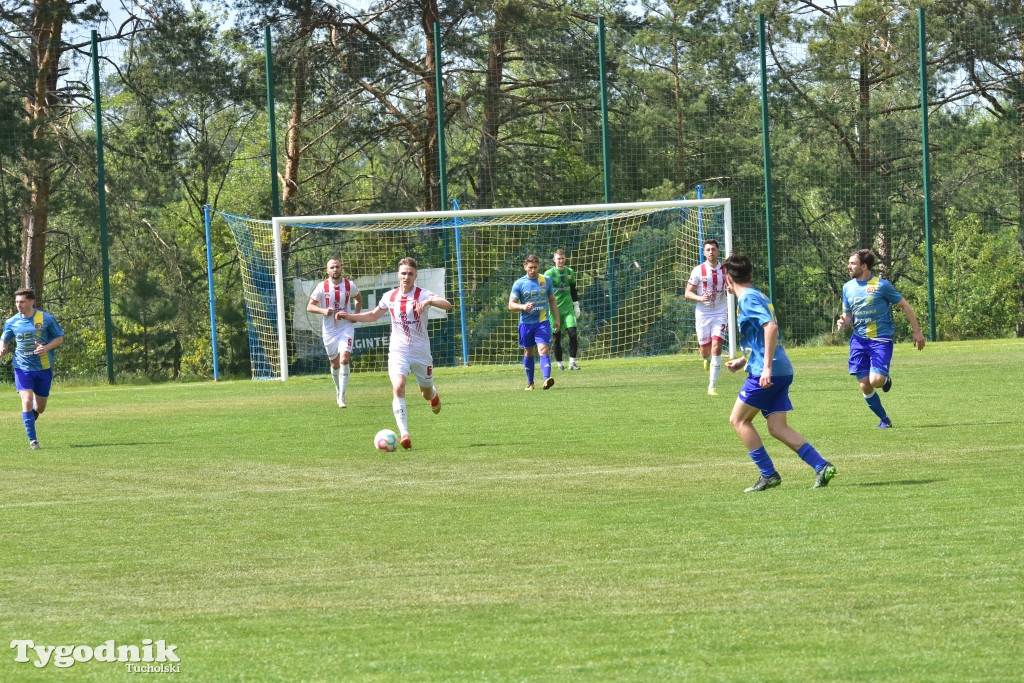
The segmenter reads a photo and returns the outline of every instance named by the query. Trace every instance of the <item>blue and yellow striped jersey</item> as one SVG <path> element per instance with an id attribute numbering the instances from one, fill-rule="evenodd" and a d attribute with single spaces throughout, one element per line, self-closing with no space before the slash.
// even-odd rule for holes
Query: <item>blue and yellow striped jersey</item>
<path id="1" fill-rule="evenodd" d="M 44 345 L 56 338 L 64 336 L 64 332 L 52 315 L 36 309 L 31 317 L 25 318 L 19 312 L 5 321 L 2 336 L 4 343 L 15 343 L 13 354 L 14 367 L 19 370 L 32 371 L 51 369 L 54 363 L 54 351 L 50 350 L 44 355 L 35 355 L 36 342 Z"/>
<path id="2" fill-rule="evenodd" d="M 854 335 L 870 339 L 890 339 L 895 331 L 891 311 L 891 306 L 900 302 L 903 298 L 890 282 L 877 276 L 873 276 L 864 282 L 852 279 L 845 284 L 842 291 L 843 313 L 853 313 Z"/>
<path id="3" fill-rule="evenodd" d="M 510 301 L 523 304 L 534 303 L 534 308 L 531 312 L 520 311 L 520 323 L 533 324 L 548 320 L 549 312 L 549 297 L 554 295 L 553 287 L 551 281 L 543 275 L 539 274 L 536 279 L 531 279 L 527 276 L 520 277 L 514 284 L 510 296 Z"/>

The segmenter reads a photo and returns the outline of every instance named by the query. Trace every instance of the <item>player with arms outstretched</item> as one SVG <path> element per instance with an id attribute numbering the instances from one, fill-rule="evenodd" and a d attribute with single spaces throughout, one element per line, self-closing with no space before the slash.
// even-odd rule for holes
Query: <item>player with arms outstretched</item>
<path id="1" fill-rule="evenodd" d="M 836 473 L 835 467 L 823 458 L 807 440 L 787 423 L 787 412 L 793 409 L 789 396 L 789 388 L 793 380 L 793 367 L 783 347 L 772 303 L 765 295 L 752 286 L 752 264 L 747 256 L 732 255 L 724 261 L 727 288 L 735 295 L 737 303 L 737 327 L 742 347 L 750 350 L 749 360 L 742 356 L 725 363 L 732 373 L 746 366 L 748 375 L 735 403 L 729 420 L 760 471 L 760 477 L 746 492 L 762 491 L 780 485 L 781 479 L 752 422 L 759 412 L 765 416 L 770 434 L 790 448 L 817 473 L 814 488 L 825 487 Z"/>
<path id="2" fill-rule="evenodd" d="M 887 393 L 892 385 L 890 366 L 893 353 L 893 337 L 895 330 L 891 314 L 892 305 L 899 305 L 912 327 L 914 344 L 921 351 L 926 343 L 912 308 L 889 281 L 873 275 L 871 271 L 875 262 L 875 254 L 869 249 L 861 249 L 850 255 L 847 266 L 852 279 L 845 284 L 842 291 L 843 312 L 837 321 L 837 331 L 853 324 L 848 363 L 849 373 L 857 378 L 864 398 L 872 412 L 880 419 L 879 429 L 892 428 L 892 422 L 887 414 L 875 389 L 880 388 Z"/>
<path id="3" fill-rule="evenodd" d="M 337 405 L 341 408 L 346 408 L 346 394 L 350 373 L 350 364 L 354 338 L 354 324 L 339 317 L 340 312 L 361 312 L 362 296 L 358 287 L 354 281 L 343 277 L 341 262 L 336 258 L 330 258 L 326 263 L 327 278 L 314 288 L 307 306 L 307 311 L 324 316 L 322 326 L 323 341 L 330 363 L 330 369 L 337 396 Z"/>
<path id="4" fill-rule="evenodd" d="M 52 383 L 54 360 L 54 349 L 63 342 L 64 332 L 52 315 L 35 308 L 35 297 L 33 289 L 22 289 L 15 292 L 15 304 L 19 312 L 5 321 L 0 339 L 0 356 L 5 355 L 9 343 L 14 342 L 13 359 L 15 387 L 21 397 L 23 422 L 29 442 L 29 448 L 33 450 L 40 448 L 34 422 L 45 410 Z"/>
<path id="5" fill-rule="evenodd" d="M 539 355 L 542 374 L 544 378 L 543 389 L 548 390 L 554 383 L 554 379 L 551 375 L 551 364 L 548 352 L 552 331 L 558 332 L 560 325 L 559 313 L 551 281 L 541 274 L 539 256 L 530 253 L 525 259 L 523 265 L 526 275 L 520 278 L 514 283 L 509 297 L 508 310 L 519 311 L 519 344 L 524 350 L 524 366 L 527 379 L 526 390 L 533 390 L 535 369 L 534 352 L 535 345 Z M 554 318 L 554 326 L 553 330 L 548 316 Z"/>
<path id="6" fill-rule="evenodd" d="M 551 281 L 562 328 L 552 333 L 552 345 L 558 370 L 565 370 L 561 340 L 563 329 L 568 336 L 569 364 L 569 371 L 581 370 L 576 361 L 578 356 L 578 337 L 577 322 L 581 314 L 575 271 L 566 264 L 566 258 L 564 250 L 560 248 L 555 250 L 553 257 L 554 266 L 545 272 L 544 276 Z"/>
<path id="7" fill-rule="evenodd" d="M 720 249 L 716 239 L 705 239 L 703 245 L 704 262 L 694 268 L 687 283 L 684 295 L 686 299 L 696 302 L 695 317 L 695 327 L 705 370 L 709 370 L 709 383 L 707 393 L 713 396 L 717 395 L 716 387 L 722 366 L 722 348 L 728 326 L 728 302 L 724 272 L 719 261 Z"/>
<path id="8" fill-rule="evenodd" d="M 415 376 L 421 394 L 430 404 L 432 410 L 436 415 L 441 409 L 440 397 L 434 384 L 433 364 L 427 327 L 427 308 L 432 306 L 448 311 L 453 305 L 441 296 L 415 285 L 417 274 L 417 262 L 411 256 L 398 261 L 399 286 L 385 293 L 375 308 L 369 311 L 358 313 L 341 312 L 338 318 L 354 322 L 374 322 L 387 313 L 391 315 L 392 328 L 389 345 L 388 369 L 393 388 L 393 411 L 400 435 L 400 443 L 405 450 L 411 449 L 412 445 L 406 412 L 405 398 L 407 377 L 411 374 Z"/>

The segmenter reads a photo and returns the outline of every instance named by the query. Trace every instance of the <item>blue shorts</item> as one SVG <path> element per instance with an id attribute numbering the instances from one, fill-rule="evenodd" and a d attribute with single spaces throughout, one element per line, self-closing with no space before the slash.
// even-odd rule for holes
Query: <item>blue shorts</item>
<path id="1" fill-rule="evenodd" d="M 787 412 L 793 409 L 787 392 L 793 380 L 793 375 L 781 376 L 772 378 L 772 385 L 763 389 L 759 384 L 760 376 L 748 375 L 739 393 L 738 397 L 743 403 L 759 409 L 766 418 L 771 414 L 777 412 Z"/>
<path id="2" fill-rule="evenodd" d="M 17 391 L 30 390 L 36 395 L 45 399 L 49 395 L 52 382 L 52 369 L 27 371 L 15 368 L 14 372 L 15 378 L 15 387 Z"/>
<path id="3" fill-rule="evenodd" d="M 858 379 L 866 377 L 871 373 L 888 376 L 893 352 L 893 343 L 891 339 L 870 339 L 854 335 L 850 339 L 849 374 L 856 376 Z"/>
<path id="4" fill-rule="evenodd" d="M 531 324 L 519 323 L 519 343 L 520 347 L 527 349 L 539 344 L 549 344 L 551 339 L 551 330 L 550 321 L 546 320 L 545 321 Z"/>

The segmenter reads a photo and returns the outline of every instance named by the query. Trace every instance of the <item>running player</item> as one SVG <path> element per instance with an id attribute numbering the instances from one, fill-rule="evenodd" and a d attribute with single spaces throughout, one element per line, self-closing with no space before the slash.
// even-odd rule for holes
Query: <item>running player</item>
<path id="1" fill-rule="evenodd" d="M 341 263 L 338 258 L 330 258 L 326 263 L 327 278 L 314 289 L 307 305 L 307 311 L 324 316 L 322 327 L 323 342 L 330 362 L 330 370 L 337 396 L 337 405 L 341 408 L 346 408 L 346 394 L 350 373 L 350 365 L 354 336 L 354 324 L 339 317 L 340 312 L 361 312 L 362 296 L 356 284 L 351 280 L 343 277 Z"/>
<path id="2" fill-rule="evenodd" d="M 722 366 L 722 349 L 728 324 L 727 305 L 727 296 L 724 273 L 719 259 L 720 251 L 718 242 L 714 239 L 706 239 L 703 244 L 704 262 L 694 268 L 687 283 L 684 295 L 686 299 L 696 302 L 695 317 L 695 327 L 705 370 L 709 372 L 709 383 L 707 393 L 713 396 L 717 395 L 716 387 Z"/>
<path id="3" fill-rule="evenodd" d="M 759 479 L 745 492 L 757 492 L 780 485 L 781 479 L 752 421 L 760 411 L 765 416 L 770 434 L 790 448 L 817 473 L 814 488 L 825 487 L 836 473 L 836 468 L 822 457 L 802 435 L 787 424 L 787 412 L 793 408 L 789 398 L 789 388 L 793 380 L 793 367 L 782 345 L 772 303 L 765 295 L 752 286 L 752 264 L 747 256 L 732 255 L 724 261 L 727 288 L 735 295 L 737 303 L 737 326 L 742 347 L 751 349 L 749 360 L 742 356 L 727 362 L 726 367 L 733 373 L 747 366 L 748 375 L 735 403 L 729 420 L 760 471 Z"/>
<path id="4" fill-rule="evenodd" d="M 355 322 L 374 322 L 387 313 L 391 315 L 392 328 L 389 346 L 388 369 L 393 388 L 393 411 L 398 428 L 402 447 L 407 450 L 412 447 L 406 412 L 405 394 L 407 377 L 411 374 L 415 376 L 421 394 L 430 404 L 432 410 L 436 415 L 441 409 L 440 397 L 434 385 L 433 364 L 427 327 L 427 307 L 432 306 L 448 311 L 453 305 L 441 296 L 415 285 L 417 274 L 417 262 L 411 256 L 398 261 L 399 286 L 385 293 L 374 309 L 361 313 L 340 313 L 338 318 Z"/>
<path id="5" fill-rule="evenodd" d="M 837 321 L 837 330 L 853 323 L 848 365 L 849 373 L 857 378 L 864 398 L 872 412 L 880 419 L 879 429 L 892 428 L 892 422 L 883 407 L 875 389 L 880 388 L 887 393 L 892 385 L 890 366 L 893 353 L 893 337 L 895 330 L 891 314 L 892 305 L 899 305 L 912 327 L 914 344 L 922 351 L 926 343 L 912 308 L 890 282 L 871 273 L 875 260 L 874 252 L 866 248 L 853 253 L 849 258 L 847 267 L 852 279 L 845 284 L 842 291 L 843 312 Z"/>
<path id="6" fill-rule="evenodd" d="M 35 297 L 33 289 L 22 289 L 15 292 L 15 304 L 19 312 L 5 321 L 0 342 L 0 356 L 6 353 L 9 343 L 14 342 L 13 358 L 15 387 L 21 397 L 23 422 L 29 442 L 29 448 L 33 450 L 40 448 L 35 427 L 36 420 L 45 410 L 52 383 L 54 362 L 54 349 L 63 342 L 64 332 L 61 327 L 51 315 L 35 308 Z"/>

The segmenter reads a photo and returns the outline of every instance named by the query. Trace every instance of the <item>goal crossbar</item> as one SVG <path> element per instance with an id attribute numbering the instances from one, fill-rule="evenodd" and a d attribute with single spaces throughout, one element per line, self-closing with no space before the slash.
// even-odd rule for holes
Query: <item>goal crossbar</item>
<path id="1" fill-rule="evenodd" d="M 580 336 L 594 351 L 594 327 L 611 339 L 602 346 L 602 356 L 679 352 L 688 333 L 683 326 L 642 315 L 641 331 L 621 344 L 615 335 L 641 305 L 686 308 L 679 295 L 686 284 L 678 279 L 699 261 L 703 236 L 721 239 L 723 255 L 732 253 L 731 201 L 727 198 L 710 199 L 422 212 L 274 217 L 270 222 L 272 249 L 267 270 L 272 270 L 276 357 L 272 361 L 278 378 L 287 380 L 297 352 L 289 347 L 290 324 L 295 328 L 301 297 L 295 287 L 320 276 L 327 256 L 345 252 L 347 277 L 394 274 L 394 261 L 407 254 L 432 263 L 451 292 L 459 329 L 450 328 L 452 338 L 461 338 L 461 353 L 451 353 L 452 363 L 468 364 L 473 352 L 478 362 L 511 362 L 505 349 L 489 350 L 495 361 L 480 361 L 481 337 L 494 326 L 501 293 L 492 294 L 488 305 L 466 301 L 471 288 L 506 286 L 505 299 L 513 281 L 522 274 L 522 258 L 533 251 L 545 261 L 554 245 L 565 247 L 570 266 L 580 266 L 589 317 Z M 480 273 L 489 263 L 475 263 L 471 273 L 463 274 L 463 260 L 494 260 L 494 268 L 505 268 L 501 276 Z M 736 355 L 735 304 L 729 295 L 729 355 Z M 356 238 L 362 250 L 389 253 L 387 269 L 351 246 Z M 617 290 L 616 273 L 627 273 L 627 286 L 641 290 L 631 299 Z M 299 252 L 310 254 L 308 261 L 321 269 L 315 274 L 311 265 L 297 265 Z M 443 249 L 445 258 L 423 259 L 424 252 Z M 505 344 L 514 346 L 514 337 L 504 334 Z M 659 335 L 675 342 L 650 341 Z M 501 312 L 508 322 L 515 317 L 506 310 Z M 597 310 L 605 311 L 598 321 Z M 296 305 L 289 310 L 290 297 Z M 471 234 L 467 247 L 466 230 Z"/>

